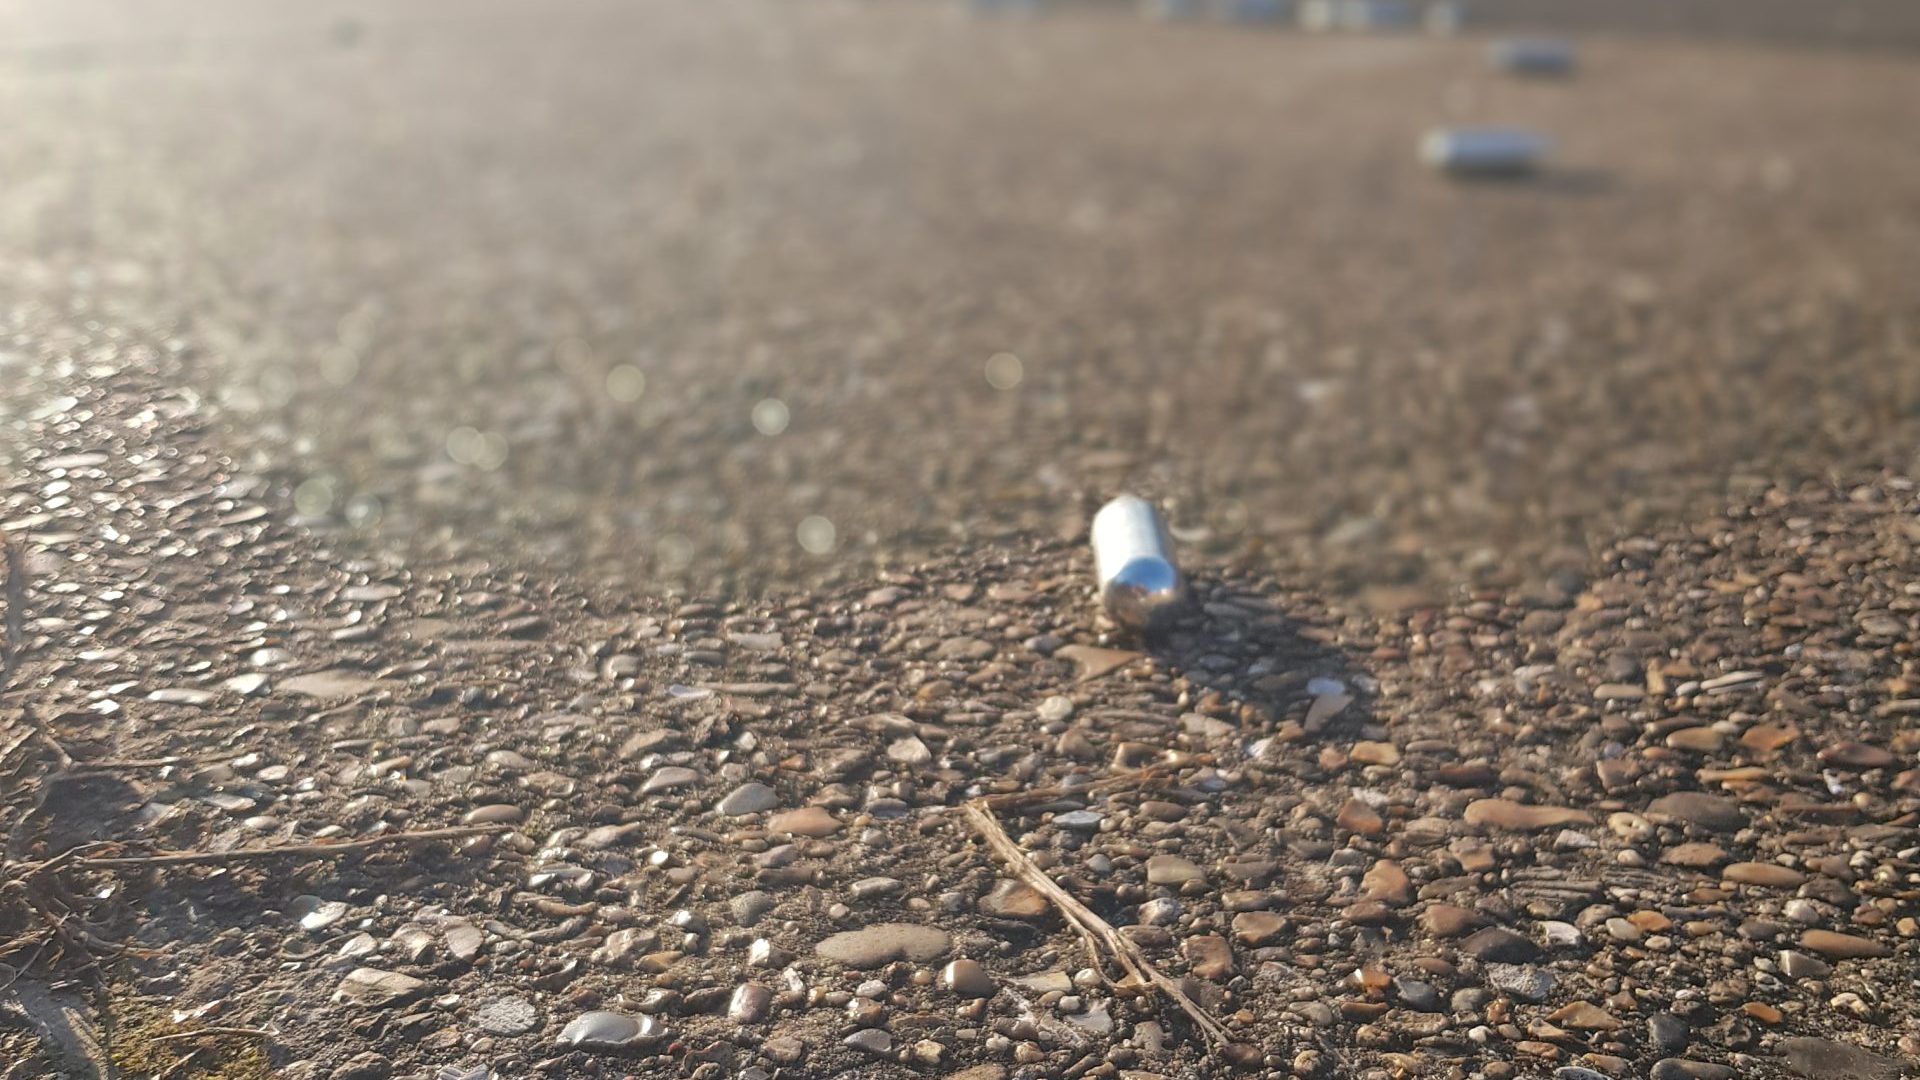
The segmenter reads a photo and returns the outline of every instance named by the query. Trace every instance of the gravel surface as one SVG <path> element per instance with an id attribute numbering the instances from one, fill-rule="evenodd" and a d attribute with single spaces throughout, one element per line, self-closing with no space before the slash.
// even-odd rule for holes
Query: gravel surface
<path id="1" fill-rule="evenodd" d="M 0 531 L 23 551 L 22 666 L 0 700 L 0 1080 L 105 1070 L 189 1078 L 590 1077 L 1313 1078 L 1888 1077 L 1920 1059 L 1920 698 L 1914 240 L 1920 214 L 1912 59 L 1596 38 L 1567 83 L 1518 83 L 1484 70 L 1478 40 L 1338 39 L 1147 25 L 1090 11 L 1030 22 L 965 21 L 944 6 L 891 3 L 422 3 L 404 8 L 81 4 L 35 20 L 0 66 L 12 194 L 0 207 Z M 1196 610 L 1160 641 L 1126 639 L 1094 610 L 1086 511 L 1123 486 L 1162 498 L 1195 570 Z M 1460 187 L 1417 170 L 1413 146 L 1427 125 L 1499 118 L 1553 131 L 1561 162 L 1533 183 Z M 1033 884 L 1041 873 L 1107 923 L 1229 1035 L 1213 1044 L 1168 997 L 1127 984 Z M 996 796 L 994 816 L 1032 864 L 1006 866 L 958 810 Z"/>
<path id="2" fill-rule="evenodd" d="M 263 1040 L 278 1077 L 472 1076 L 1217 1076 L 1224 1065 L 1178 1013 L 1108 983 L 1046 900 L 977 845 L 952 808 L 977 795 L 1058 789 L 1001 816 L 1036 866 L 1110 922 L 1229 1028 L 1240 1067 L 1279 1076 L 1788 1076 L 1879 1076 L 1920 1050 L 1913 1009 L 1920 774 L 1915 660 L 1916 485 L 1890 473 L 1836 485 L 1764 486 L 1710 518 L 1616 541 L 1547 590 L 1485 589 L 1389 618 L 1245 570 L 1200 574 L 1197 613 L 1150 649 L 1100 635 L 1079 545 L 1048 541 L 979 546 L 803 603 L 674 602 L 459 558 L 415 561 L 291 523 L 287 496 L 222 454 L 217 411 L 179 384 L 176 358 L 101 330 L 53 346 L 29 323 L 10 358 L 9 430 L 27 437 L 0 504 L 5 530 L 28 538 L 27 662 L 10 705 L 31 707 L 51 741 L 11 724 L 9 876 L 28 885 L 0 902 L 14 970 L 53 947 L 68 967 L 101 949 L 96 1007 L 114 1014 L 158 1000 L 179 1025 L 263 1030 L 196 1040 L 211 1055 Z M 237 851 L 270 843 L 335 842 L 460 825 L 502 830 L 441 843 L 232 864 L 34 869 L 57 852 Z M 19 991 L 5 1018 L 15 1052 L 52 1038 Z M 50 910 L 87 938 L 47 938 Z"/>

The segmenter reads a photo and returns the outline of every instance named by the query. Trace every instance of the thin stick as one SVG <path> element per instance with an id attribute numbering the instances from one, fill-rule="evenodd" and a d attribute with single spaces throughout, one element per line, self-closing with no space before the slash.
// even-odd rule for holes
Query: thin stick
<path id="1" fill-rule="evenodd" d="M 30 937 L 34 938 L 32 955 L 28 957 L 25 963 L 17 966 L 8 963 L 0 962 L 0 966 L 11 969 L 12 974 L 0 983 L 0 991 L 5 991 L 26 974 L 39 959 L 45 949 L 51 934 L 44 931 L 36 935 L 22 935 L 6 943 L 4 951 L 0 951 L 0 956 L 10 956 L 26 946 L 20 943 Z"/>
<path id="2" fill-rule="evenodd" d="M 183 1075 L 183 1070 L 193 1063 L 206 1052 L 206 1047 L 195 1049 L 174 1063 L 158 1076 L 158 1080 L 171 1080 L 174 1076 Z"/>
<path id="3" fill-rule="evenodd" d="M 278 1038 L 278 1033 L 262 1028 L 216 1026 L 156 1036 L 148 1040 L 153 1043 L 188 1039 L 204 1036 L 242 1036 L 269 1039 Z"/>
<path id="4" fill-rule="evenodd" d="M 1117 788 L 1138 788 L 1157 784 L 1165 780 L 1169 775 L 1165 769 L 1155 766 L 1119 774 L 1088 784 L 1070 788 L 1059 786 L 984 796 L 972 801 L 993 809 L 1014 808 L 1050 801 L 1058 798 L 1092 793 Z M 1197 756 L 1194 761 L 1201 763 L 1211 759 Z"/>
<path id="5" fill-rule="evenodd" d="M 31 802 L 10 825 L 6 839 L 5 856 L 0 862 L 16 860 L 31 841 L 28 825 L 44 808 L 54 789 L 67 774 L 73 763 L 73 759 L 56 737 L 50 726 L 44 722 L 30 704 L 20 710 L 30 733 L 50 750 L 56 759 L 56 765 L 52 772 L 30 785 L 33 795 Z"/>
<path id="6" fill-rule="evenodd" d="M 1104 946 L 1101 938 L 1090 924 L 1076 917 L 1074 909 L 1082 907 L 1077 900 L 1065 892 L 1026 857 L 1007 835 L 987 806 L 970 803 L 960 807 L 962 814 L 1018 877 L 1034 888 L 1060 908 L 1069 925 L 1082 938 L 1094 970 L 1103 970 L 1106 964 Z"/>
<path id="7" fill-rule="evenodd" d="M 80 775 L 96 771 L 133 770 L 181 765 L 213 764 L 231 758 L 232 754 L 210 754 L 194 756 L 173 756 L 154 758 L 116 759 L 76 759 L 73 765 L 72 774 Z"/>
<path id="8" fill-rule="evenodd" d="M 511 826 L 494 824 L 396 833 L 339 843 L 308 843 L 237 849 L 223 852 L 201 851 L 171 852 L 142 856 L 84 858 L 73 861 L 77 869 L 107 869 L 152 866 L 219 864 L 296 856 L 332 857 L 355 851 L 385 846 L 457 839 L 508 832 Z"/>
<path id="9" fill-rule="evenodd" d="M 32 707 L 22 709 L 22 714 L 38 738 L 55 756 L 59 764 L 59 770 L 63 772 L 74 766 L 74 760 L 58 739 L 51 726 L 41 719 Z"/>
<path id="10" fill-rule="evenodd" d="M 37 732 L 30 728 L 23 731 L 4 747 L 0 749 L 0 761 L 4 761 L 8 758 L 17 750 L 28 742 L 37 737 Z"/>
<path id="11" fill-rule="evenodd" d="M 18 543 L 8 539 L 4 544 L 4 560 L 7 572 L 5 587 L 6 610 L 3 629 L 0 629 L 0 694 L 7 690 L 19 665 L 26 605 L 27 572 L 23 550 Z"/>
<path id="12" fill-rule="evenodd" d="M 1008 865 L 1018 878 L 1050 900 L 1081 935 L 1098 960 L 1102 947 L 1128 975 L 1123 984 L 1152 987 L 1181 1007 L 1210 1042 L 1222 1048 L 1233 1045 L 1232 1037 L 1221 1023 L 1183 991 L 1178 982 L 1160 971 L 1133 942 L 1118 933 L 1115 928 L 1058 885 L 1010 838 L 983 799 L 960 805 L 961 814 L 996 854 Z"/>

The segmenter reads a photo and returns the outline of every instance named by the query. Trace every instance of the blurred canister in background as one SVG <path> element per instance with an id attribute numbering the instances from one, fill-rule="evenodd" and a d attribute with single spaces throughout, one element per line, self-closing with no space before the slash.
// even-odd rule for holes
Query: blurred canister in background
<path id="1" fill-rule="evenodd" d="M 1488 47 L 1488 62 L 1496 70 L 1521 75 L 1553 77 L 1571 75 L 1576 63 L 1575 48 L 1571 42 L 1551 39 L 1506 39 L 1493 42 Z"/>
<path id="2" fill-rule="evenodd" d="M 1441 129 L 1428 132 L 1422 140 L 1420 151 L 1422 159 L 1431 167 L 1457 176 L 1518 176 L 1532 172 L 1543 162 L 1551 146 L 1545 137 L 1531 131 L 1502 128 L 1469 128 L 1465 129 Z"/>
<path id="3" fill-rule="evenodd" d="M 1139 8 L 1142 15 L 1151 19 L 1166 21 L 1195 18 L 1200 15 L 1202 7 L 1200 0 L 1140 0 Z"/>
<path id="4" fill-rule="evenodd" d="M 1222 21 L 1241 23 L 1260 23 L 1277 22 L 1288 18 L 1292 13 L 1292 0 L 1213 0 L 1212 5 L 1214 17 Z"/>

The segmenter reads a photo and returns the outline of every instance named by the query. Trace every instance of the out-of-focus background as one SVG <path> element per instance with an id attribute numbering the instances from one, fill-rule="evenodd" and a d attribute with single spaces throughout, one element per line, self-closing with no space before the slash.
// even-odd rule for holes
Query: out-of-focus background
<path id="1" fill-rule="evenodd" d="M 234 407 L 257 459 L 313 524 L 541 560 L 657 590 L 787 591 L 1016 531 L 1072 535 L 1107 494 L 1131 488 L 1162 499 L 1188 549 L 1210 559 L 1252 560 L 1391 608 L 1467 581 L 1525 582 L 1585 561 L 1588 542 L 1718 501 L 1750 480 L 1912 462 L 1920 400 L 1919 6 L 1899 0 L 1471 0 L 1458 4 L 979 3 L 896 0 L 411 0 L 405 3 L 112 3 L 8 4 L 0 53 L 0 267 L 15 304 L 88 309 L 192 356 L 202 392 Z M 1418 153 L 1431 128 L 1521 127 L 1552 142 L 1530 175 L 1492 181 L 1437 172 Z M 1547 35 L 1573 51 L 1570 72 L 1530 78 L 1489 63 L 1489 47 L 1514 35 Z"/>

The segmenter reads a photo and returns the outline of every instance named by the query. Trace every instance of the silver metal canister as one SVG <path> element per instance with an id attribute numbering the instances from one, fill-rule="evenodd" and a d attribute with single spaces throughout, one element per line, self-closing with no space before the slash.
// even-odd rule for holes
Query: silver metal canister
<path id="1" fill-rule="evenodd" d="M 1186 582 L 1174 560 L 1170 535 L 1153 505 L 1138 496 L 1122 495 L 1108 502 L 1093 518 L 1091 533 L 1102 603 L 1115 622 L 1132 630 L 1150 631 L 1161 629 L 1187 605 L 1188 593 Z"/>
<path id="2" fill-rule="evenodd" d="M 1043 0 L 969 0 L 969 9 L 977 15 L 1031 16 L 1038 14 Z"/>
<path id="3" fill-rule="evenodd" d="M 1288 18 L 1292 12 L 1291 0 L 1213 0 L 1212 9 L 1215 18 L 1222 21 L 1241 23 L 1256 23 L 1277 22 Z"/>
<path id="4" fill-rule="evenodd" d="M 1345 29 L 1359 32 L 1405 29 L 1415 21 L 1412 6 L 1404 0 L 1341 0 L 1338 13 L 1339 24 Z"/>
<path id="5" fill-rule="evenodd" d="M 1172 21 L 1196 18 L 1201 12 L 1202 7 L 1201 0 L 1140 0 L 1139 7 L 1141 14 L 1148 18 L 1161 21 Z"/>
<path id="6" fill-rule="evenodd" d="M 1435 130 L 1427 133 L 1421 144 L 1421 156 L 1429 166 L 1459 176 L 1516 176 L 1532 172 L 1542 164 L 1551 146 L 1546 138 L 1533 132 L 1519 129 L 1481 128 Z"/>
<path id="7" fill-rule="evenodd" d="M 1550 39 L 1506 39 L 1493 42 L 1488 47 L 1488 62 L 1495 69 L 1521 75 L 1550 77 L 1570 75 L 1576 66 L 1575 46 L 1570 41 Z"/>

